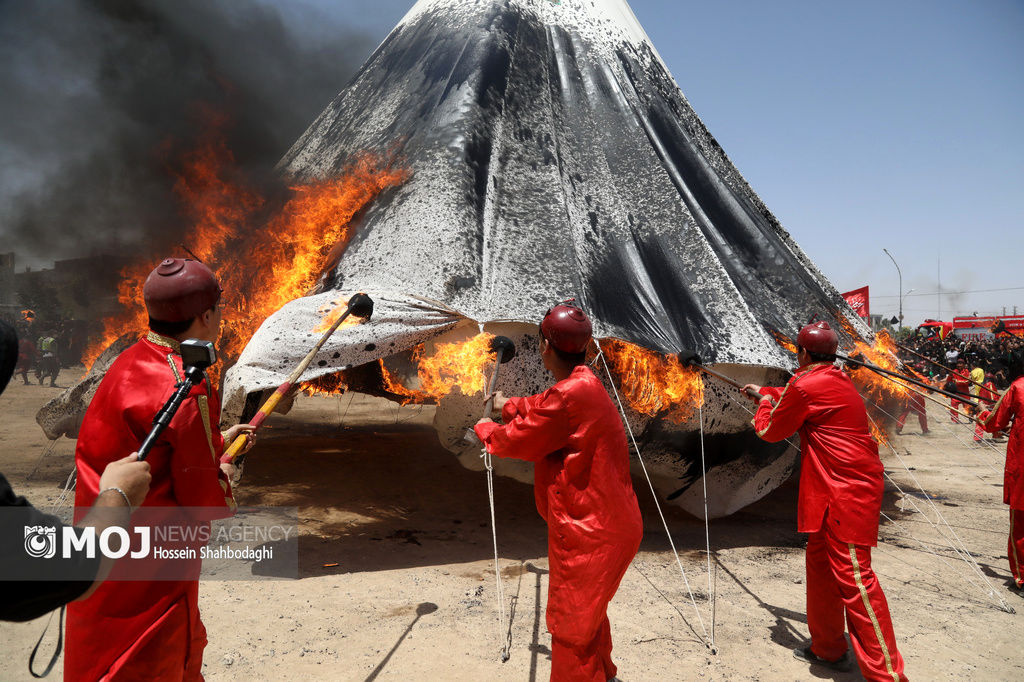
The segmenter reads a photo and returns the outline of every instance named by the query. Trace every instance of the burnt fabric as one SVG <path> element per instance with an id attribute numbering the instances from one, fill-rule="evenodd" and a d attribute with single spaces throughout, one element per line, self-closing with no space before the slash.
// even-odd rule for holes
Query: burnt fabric
<path id="1" fill-rule="evenodd" d="M 765 388 L 760 392 L 776 402 L 761 400 L 753 421 L 759 437 L 772 442 L 800 433 L 802 462 L 798 506 L 798 531 L 810 533 L 806 557 L 807 585 L 807 617 L 813 654 L 834 661 L 845 653 L 844 618 L 849 628 L 859 666 L 866 680 L 904 680 L 902 659 L 897 649 L 887 602 L 870 564 L 870 548 L 876 545 L 883 489 L 883 469 L 875 441 L 871 438 L 865 405 L 848 376 L 830 363 L 813 363 L 798 370 L 784 389 Z"/>
<path id="2" fill-rule="evenodd" d="M 1009 387 L 996 404 L 991 412 L 982 413 L 980 420 L 985 430 L 992 433 L 998 432 L 1010 427 L 1004 474 L 1003 501 L 1010 506 L 1011 511 L 1008 544 L 1008 558 L 1014 581 L 1018 587 L 1024 586 L 1024 572 L 1021 567 L 1021 562 L 1024 558 L 1024 421 L 1021 417 L 1024 412 L 1024 377 L 1020 377 Z"/>
<path id="3" fill-rule="evenodd" d="M 539 513 L 547 521 L 550 576 L 546 621 L 552 636 L 552 680 L 606 681 L 617 672 L 610 658 L 612 644 L 606 609 L 639 546 L 642 535 L 642 520 L 630 477 L 627 442 L 621 420 L 604 387 L 587 366 L 577 366 L 568 377 L 542 393 L 524 398 L 510 398 L 502 410 L 504 425 L 485 423 L 474 427 L 490 454 L 535 462 L 535 497 Z"/>
<path id="4" fill-rule="evenodd" d="M 924 396 L 918 393 L 912 393 L 907 400 L 904 408 L 897 420 L 897 432 L 899 433 L 904 427 L 907 417 L 912 413 L 917 416 L 922 433 L 928 433 L 928 427 L 925 400 Z"/>
<path id="5" fill-rule="evenodd" d="M 206 633 L 198 613 L 198 578 L 201 562 L 196 551 L 196 559 L 173 562 L 190 579 L 117 581 L 121 564 L 116 564 L 110 578 L 88 599 L 68 607 L 65 679 L 90 681 L 100 679 L 200 680 Z M 76 515 L 84 513 L 97 496 L 100 476 L 107 464 L 136 451 L 149 431 L 153 417 L 171 395 L 177 382 L 184 376 L 177 341 L 151 333 L 119 355 L 103 379 L 85 415 L 76 450 Z M 231 516 L 235 506 L 229 482 L 220 469 L 218 460 L 224 445 L 219 429 L 220 404 L 207 379 L 193 388 L 146 459 L 151 464 L 152 482 L 143 506 L 149 508 L 203 508 L 203 516 L 194 520 L 196 528 L 208 525 L 210 519 Z M 146 575 L 159 575 L 161 565 L 152 565 Z"/>

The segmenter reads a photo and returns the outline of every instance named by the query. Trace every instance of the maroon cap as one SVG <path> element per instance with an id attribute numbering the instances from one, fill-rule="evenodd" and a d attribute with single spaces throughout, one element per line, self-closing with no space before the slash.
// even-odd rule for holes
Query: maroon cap
<path id="1" fill-rule="evenodd" d="M 835 354 L 838 346 L 838 336 L 826 321 L 819 321 L 807 325 L 800 330 L 797 339 L 797 344 L 808 352 L 826 355 Z"/>
<path id="2" fill-rule="evenodd" d="M 216 305 L 220 298 L 222 290 L 214 273 L 203 263 L 191 259 L 167 258 L 149 274 L 144 285 L 143 294 L 148 313 L 151 318 L 168 322 L 178 322 L 193 319 Z"/>
<path id="3" fill-rule="evenodd" d="M 580 353 L 585 351 L 592 337 L 592 326 L 584 311 L 567 301 L 553 307 L 547 312 L 540 325 L 541 333 L 554 348 L 567 353 Z"/>

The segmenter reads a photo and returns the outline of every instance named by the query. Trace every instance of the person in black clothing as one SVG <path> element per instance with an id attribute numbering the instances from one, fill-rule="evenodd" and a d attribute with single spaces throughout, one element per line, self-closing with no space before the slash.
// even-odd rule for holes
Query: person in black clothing
<path id="1" fill-rule="evenodd" d="M 65 526 L 58 518 L 35 509 L 24 497 L 17 496 L 5 477 L 0 473 L 0 621 L 29 621 L 71 601 L 87 598 L 109 574 L 113 560 L 99 556 L 88 558 L 80 551 L 72 551 L 68 559 L 49 557 L 56 535 L 47 533 L 50 528 L 56 533 Z M 151 478 L 148 462 L 137 462 L 137 452 L 109 464 L 101 476 L 100 487 L 103 491 L 77 528 L 93 527 L 97 535 L 110 526 L 127 526 L 132 508 L 142 503 L 149 488 Z M 0 319 L 0 394 L 5 389 L 13 373 L 18 354 L 18 341 L 14 328 Z"/>

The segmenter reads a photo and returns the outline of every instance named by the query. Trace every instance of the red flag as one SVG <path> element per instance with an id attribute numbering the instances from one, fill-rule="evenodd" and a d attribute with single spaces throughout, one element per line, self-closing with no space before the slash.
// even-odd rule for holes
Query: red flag
<path id="1" fill-rule="evenodd" d="M 869 318 L 869 286 L 864 287 L 841 294 L 843 297 L 858 315 L 863 318 Z"/>

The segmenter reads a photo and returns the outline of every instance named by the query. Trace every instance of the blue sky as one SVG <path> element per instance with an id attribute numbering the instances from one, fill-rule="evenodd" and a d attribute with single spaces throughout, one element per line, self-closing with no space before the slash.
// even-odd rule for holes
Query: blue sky
<path id="1" fill-rule="evenodd" d="M 803 0 L 717 0 L 710 2 L 635 0 L 629 3 L 692 105 L 744 176 L 798 242 L 841 291 L 871 285 L 873 313 L 896 314 L 899 276 L 882 248 L 891 251 L 903 272 L 904 310 L 907 325 L 941 313 L 944 320 L 956 314 L 1012 312 L 1014 304 L 1024 315 L 1024 123 L 1024 4 L 1018 0 L 863 0 L 857 4 Z M 290 0 L 331 16 L 325 27 L 343 17 L 382 39 L 413 3 L 408 0 Z M 939 286 L 945 292 L 1005 289 L 1015 290 L 935 296 Z"/>

